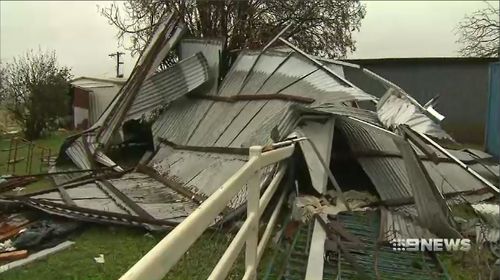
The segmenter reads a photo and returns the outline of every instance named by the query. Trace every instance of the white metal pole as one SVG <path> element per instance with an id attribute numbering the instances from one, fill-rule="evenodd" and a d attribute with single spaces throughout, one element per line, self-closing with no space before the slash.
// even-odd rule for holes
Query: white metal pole
<path id="1" fill-rule="evenodd" d="M 256 275 L 257 252 L 258 242 L 258 227 L 260 218 L 259 213 L 260 184 L 261 180 L 261 170 L 257 169 L 252 177 L 247 184 L 247 217 L 256 217 L 252 220 L 247 237 L 245 256 L 245 269 L 250 279 L 255 279 Z M 250 160 L 254 159 L 258 162 L 260 157 L 262 156 L 262 147 L 250 147 Z"/>
<path id="2" fill-rule="evenodd" d="M 264 232 L 258 245 L 257 263 L 260 263 L 260 261 L 262 257 L 273 230 L 275 226 L 278 219 L 279 214 L 285 200 L 287 192 L 286 188 L 281 195 L 273 212 L 271 216 Z"/>
<path id="3" fill-rule="evenodd" d="M 228 247 L 211 273 L 207 280 L 216 280 L 225 279 L 232 268 L 233 264 L 241 250 L 246 241 L 247 236 L 249 232 L 250 227 L 255 219 L 256 219 L 256 215 L 250 215 L 246 220 Z"/>

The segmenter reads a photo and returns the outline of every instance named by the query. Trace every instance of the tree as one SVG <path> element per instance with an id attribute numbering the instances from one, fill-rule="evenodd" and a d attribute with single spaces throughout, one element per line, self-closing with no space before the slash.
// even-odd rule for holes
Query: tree
<path id="1" fill-rule="evenodd" d="M 118 38 L 123 42 L 126 37 L 131 37 L 131 46 L 127 48 L 134 54 L 140 53 L 160 18 L 168 12 L 175 12 L 181 16 L 186 25 L 189 35 L 196 37 L 222 37 L 226 38 L 225 46 L 227 50 L 234 50 L 259 47 L 268 41 L 290 22 L 295 24 L 295 29 L 290 32 L 290 40 L 304 50 L 313 54 L 328 57 L 343 57 L 349 52 L 355 50 L 355 42 L 352 37 L 352 32 L 359 29 L 361 21 L 365 15 L 365 7 L 359 1 L 345 0 L 341 1 L 321 0 L 304 1 L 300 0 L 275 0 L 271 1 L 257 0 L 130 0 L 121 5 L 113 4 L 101 10 L 102 15 L 106 17 L 110 23 L 118 28 Z"/>
<path id="2" fill-rule="evenodd" d="M 459 23 L 458 27 L 459 43 L 463 45 L 459 51 L 459 53 L 464 56 L 483 57 L 495 57 L 499 55 L 500 49 L 500 34 L 499 9 L 494 7 L 489 3 L 485 1 L 488 6 L 469 15 L 468 15 Z"/>
<path id="3" fill-rule="evenodd" d="M 65 67 L 58 67 L 55 52 L 43 52 L 40 50 L 36 53 L 32 50 L 16 58 L 11 62 L 2 67 L 2 79 L 0 85 L 0 90 L 5 107 L 13 114 L 14 118 L 23 125 L 26 139 L 32 140 L 40 137 L 42 131 L 57 121 L 57 118 L 67 115 L 69 86 L 68 81 L 71 78 L 70 69 Z"/>

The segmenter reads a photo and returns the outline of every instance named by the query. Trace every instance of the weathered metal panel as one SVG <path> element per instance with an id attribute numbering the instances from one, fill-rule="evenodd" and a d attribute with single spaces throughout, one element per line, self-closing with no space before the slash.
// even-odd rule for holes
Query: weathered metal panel
<path id="1" fill-rule="evenodd" d="M 109 180 L 109 182 L 115 186 L 119 190 L 147 212 L 151 216 L 156 219 L 163 220 L 168 220 L 174 222 L 179 222 L 197 208 L 197 204 L 181 195 L 157 181 L 144 174 L 133 172 L 135 173 L 129 173 L 118 179 Z"/>
<path id="2" fill-rule="evenodd" d="M 71 198 L 76 204 L 76 206 L 86 208 L 103 211 L 117 213 L 126 214 L 126 212 L 119 206 L 104 192 L 94 183 L 90 183 L 84 185 L 72 188 L 67 188 L 66 191 Z M 65 204 L 61 197 L 58 191 L 56 191 L 40 195 L 35 196 L 32 198 L 38 199 L 47 200 L 58 203 Z"/>
<path id="3" fill-rule="evenodd" d="M 460 233 L 456 230 L 454 222 L 451 218 L 451 213 L 444 199 L 426 170 L 409 143 L 401 139 L 402 140 L 394 140 L 401 152 L 405 165 L 407 173 L 413 193 L 413 196 L 418 214 L 418 218 L 419 222 L 434 233 L 441 237 L 452 238 L 457 238 L 461 237 Z"/>
<path id="4" fill-rule="evenodd" d="M 150 225 L 168 223 L 175 224 L 181 221 L 197 208 L 197 204 L 191 200 L 144 174 L 134 172 L 123 175 L 123 177 L 106 181 L 97 181 L 73 187 L 66 188 L 65 191 L 71 199 L 76 203 L 75 207 L 80 207 L 77 211 L 63 208 L 67 207 L 58 190 L 30 197 L 32 199 L 54 203 L 62 205 L 60 211 L 52 212 L 51 208 L 42 207 L 41 209 L 50 213 L 67 217 L 89 221 L 101 222 L 110 219 L 104 216 L 113 214 L 126 215 L 119 218 L 111 218 L 111 223 L 141 225 L 151 229 Z M 148 219 L 145 223 L 129 221 L 125 218 Z M 93 211 L 101 211 L 98 216 Z M 118 196 L 120 192 L 125 198 Z"/>
<path id="5" fill-rule="evenodd" d="M 248 136 L 254 133 L 257 128 L 263 121 L 258 121 L 256 125 L 252 125 L 253 119 L 264 119 L 275 113 L 264 108 L 268 102 L 278 103 L 283 106 L 286 102 L 275 100 L 271 101 L 267 100 L 266 101 L 262 100 L 263 101 L 253 101 L 250 103 L 246 103 L 244 107 L 238 108 L 242 110 L 230 121 L 225 129 L 218 137 L 215 142 L 215 146 L 231 146 L 238 147 L 240 143 L 233 145 L 233 142 L 239 137 L 245 137 L 244 135 Z"/>
<path id="6" fill-rule="evenodd" d="M 325 193 L 328 180 L 328 175 L 321 162 L 322 159 L 329 166 L 331 156 L 331 152 L 334 130 L 334 118 L 330 118 L 330 119 L 321 123 L 314 121 L 304 121 L 304 124 L 296 132 L 312 141 L 318 150 L 322 158 L 320 159 L 309 142 L 307 141 L 301 141 L 299 144 L 304 155 L 313 187 L 321 194 Z"/>
<path id="7" fill-rule="evenodd" d="M 443 193 L 450 193 L 459 192 L 479 190 L 487 187 L 484 184 L 455 163 L 442 162 L 436 165 L 436 164 L 427 161 L 422 163 L 426 168 L 431 176 L 437 187 Z"/>
<path id="8" fill-rule="evenodd" d="M 205 58 L 207 62 L 208 70 L 208 82 L 199 88 L 194 91 L 195 94 L 205 94 L 214 95 L 217 93 L 219 77 L 220 73 L 220 57 L 223 50 L 223 40 L 211 39 L 182 39 L 179 45 L 179 54 L 181 59 L 187 58 L 197 53 L 201 52 Z"/>
<path id="9" fill-rule="evenodd" d="M 205 115 L 214 102 L 207 100 L 193 100 L 183 97 L 171 103 L 165 111 L 155 122 L 152 126 L 152 131 L 156 146 L 158 138 L 165 138 L 177 144 L 187 144 L 192 135 L 198 128 Z"/>
<path id="10" fill-rule="evenodd" d="M 383 200 L 389 199 L 406 198 L 412 197 L 412 191 L 403 159 L 395 156 L 387 157 L 382 156 L 378 157 L 361 157 L 357 159 L 374 185 Z M 437 188 L 444 194 L 479 190 L 487 187 L 462 168 L 455 163 L 449 162 L 442 162 L 435 164 L 430 161 L 422 161 L 423 164 Z M 352 121 L 351 120 L 339 119 L 337 125 L 346 137 L 353 152 L 360 153 L 373 151 L 384 152 L 391 154 L 400 154 L 391 137 L 384 133 Z M 438 152 L 438 158 L 443 159 L 447 159 L 444 155 Z M 417 154 L 423 156 L 422 152 L 418 151 Z"/>
<path id="11" fill-rule="evenodd" d="M 489 90 L 488 107 L 488 111 L 486 125 L 486 141 L 485 145 L 488 152 L 494 155 L 498 158 L 500 158 L 500 62 L 496 63 L 492 63 L 490 66 L 489 79 Z"/>
<path id="12" fill-rule="evenodd" d="M 410 216 L 406 216 L 397 212 L 389 210 L 385 208 L 381 208 L 381 234 L 380 239 L 389 242 L 395 239 L 400 239 L 417 238 L 426 239 L 435 238 L 437 237 L 427 229 L 420 226 L 417 221 L 413 220 Z"/>
<path id="13" fill-rule="evenodd" d="M 240 168 L 244 165 L 248 158 L 246 155 L 222 154 L 181 150 L 175 150 L 167 146 L 162 146 L 159 151 L 155 156 L 148 164 L 164 177 L 191 192 L 205 196 L 209 196 Z M 240 205 L 235 205 L 233 203 L 229 204 L 235 208 Z"/>
<path id="14" fill-rule="evenodd" d="M 77 138 L 66 150 L 65 152 L 80 169 L 90 169 L 93 167 L 92 166 L 85 150 L 85 146 L 84 146 L 82 138 Z"/>
<path id="15" fill-rule="evenodd" d="M 377 105 L 377 112 L 379 119 L 384 125 L 387 128 L 394 131 L 399 124 L 406 124 L 412 129 L 420 133 L 426 134 L 435 138 L 453 140 L 440 126 L 422 112 L 404 96 L 400 95 L 396 90 L 391 88 L 387 92 L 380 100 Z"/>
<path id="16" fill-rule="evenodd" d="M 411 189 L 402 158 L 382 158 L 359 158 L 358 160 L 364 170 L 375 186 L 380 196 L 383 200 L 388 199 L 394 199 L 398 198 L 411 197 Z M 397 153 L 399 152 L 397 148 L 390 137 L 374 131 L 370 129 L 348 120 L 338 120 L 337 124 L 347 138 L 348 143 L 353 152 L 361 152 L 369 150 L 382 151 Z"/>
<path id="17" fill-rule="evenodd" d="M 260 52 L 250 51 L 243 51 L 235 62 L 220 91 L 220 95 L 229 96 L 239 94 L 256 94 L 257 92 L 266 94 L 279 93 L 313 97 L 327 102 L 341 102 L 351 100 L 370 100 L 374 98 L 370 95 L 366 94 L 359 90 L 342 85 L 335 79 L 301 56 L 295 53 L 288 57 L 288 53 L 273 51 L 268 51 L 261 55 L 257 61 Z M 243 85 L 244 79 L 248 76 L 246 85 Z M 251 69 L 253 73 L 247 75 Z"/>
<path id="18" fill-rule="evenodd" d="M 180 98 L 171 104 L 152 126 L 152 132 L 156 146 L 158 138 L 168 138 L 168 140 L 178 144 L 187 144 L 192 135 L 197 129 L 204 118 L 207 112 L 212 106 L 214 102 L 209 100 L 205 100 Z M 223 42 L 218 40 L 191 39 L 181 40 L 180 47 L 180 55 L 183 59 L 201 51 L 207 61 L 208 73 L 208 82 L 195 90 L 193 94 L 212 95 L 216 95 L 218 88 L 219 72 L 220 54 L 222 51 Z"/>
<path id="19" fill-rule="evenodd" d="M 138 118 L 156 109 L 161 107 L 193 90 L 208 80 L 208 69 L 207 63 L 204 57 L 201 53 L 197 53 L 192 56 L 182 60 L 174 66 L 161 72 L 155 74 L 149 78 L 143 83 L 126 115 L 125 120 Z"/>

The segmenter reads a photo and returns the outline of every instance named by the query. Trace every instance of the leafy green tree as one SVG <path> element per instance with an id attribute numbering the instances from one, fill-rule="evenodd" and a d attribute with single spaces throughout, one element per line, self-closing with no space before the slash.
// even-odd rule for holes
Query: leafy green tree
<path id="1" fill-rule="evenodd" d="M 71 78 L 70 69 L 66 67 L 59 67 L 57 63 L 56 56 L 54 51 L 42 52 L 40 49 L 37 53 L 31 50 L 22 55 L 15 58 L 11 62 L 4 65 L 1 70 L 2 74 L 0 85 L 0 92 L 2 96 L 3 105 L 10 111 L 18 122 L 23 125 L 25 136 L 27 139 L 32 140 L 40 137 L 42 132 L 56 123 L 58 119 L 67 115 L 69 98 L 69 84 L 68 82 Z"/>

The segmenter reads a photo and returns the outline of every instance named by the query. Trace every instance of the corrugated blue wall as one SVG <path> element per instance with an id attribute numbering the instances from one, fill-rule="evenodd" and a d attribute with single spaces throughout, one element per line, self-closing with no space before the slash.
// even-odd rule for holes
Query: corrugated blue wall
<path id="1" fill-rule="evenodd" d="M 500 156 L 500 62 L 498 63 L 492 63 L 490 66 L 489 95 L 488 106 L 487 124 L 486 135 L 486 149 L 488 153 L 495 155 L 498 159 Z"/>

